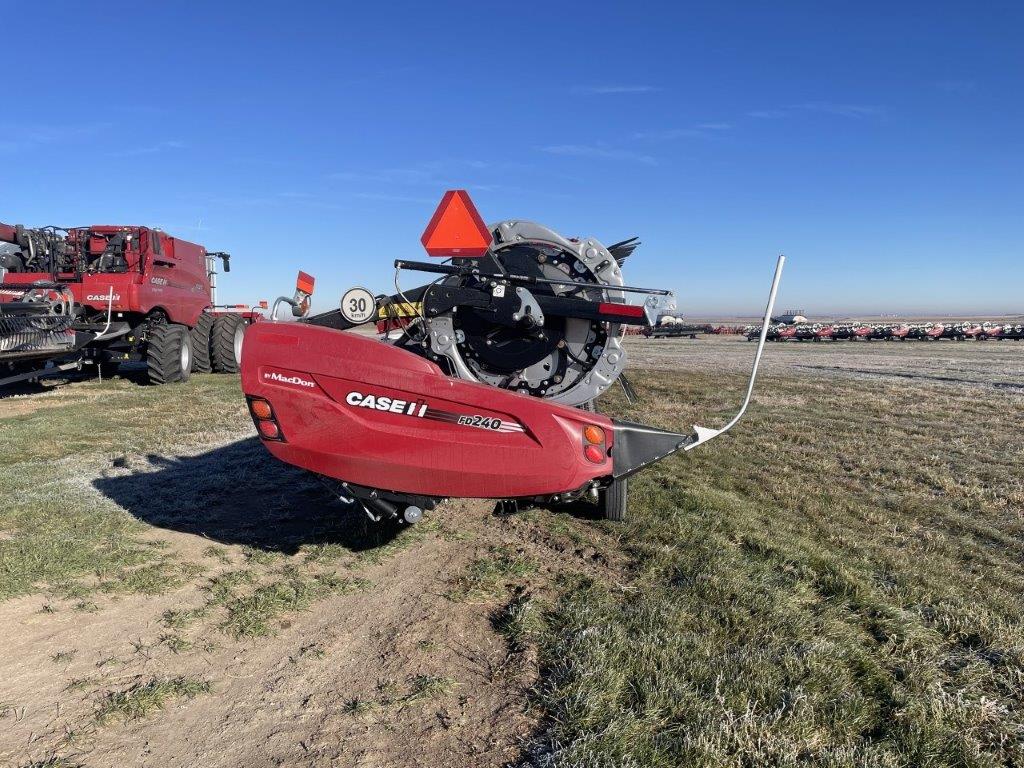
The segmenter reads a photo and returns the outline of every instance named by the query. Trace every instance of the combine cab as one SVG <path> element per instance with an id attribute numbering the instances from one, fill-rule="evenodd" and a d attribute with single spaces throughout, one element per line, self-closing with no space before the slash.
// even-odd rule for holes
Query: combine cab
<path id="1" fill-rule="evenodd" d="M 648 328 L 672 297 L 667 291 L 632 287 L 624 283 L 623 266 L 638 244 L 635 238 L 606 247 L 594 238 L 568 239 L 541 225 L 512 219 L 485 226 L 464 191 L 447 192 L 421 241 L 430 255 L 450 258 L 450 264 L 396 260 L 396 287 L 405 271 L 431 273 L 432 282 L 387 296 L 354 287 L 341 298 L 341 308 L 292 323 L 260 323 L 247 332 L 241 382 L 257 432 L 268 449 L 280 459 L 318 474 L 346 501 L 361 506 L 372 519 L 396 518 L 412 523 L 444 497 L 478 497 L 560 504 L 591 498 L 609 520 L 624 518 L 629 476 L 677 451 L 688 451 L 732 428 L 748 405 L 765 338 L 761 333 L 746 398 L 737 416 L 720 430 L 695 427 L 693 434 L 680 434 L 598 415 L 594 402 L 617 381 L 632 395 L 623 373 L 628 355 L 621 342 L 626 327 Z M 380 339 L 343 331 L 381 321 Z M 783 261 L 779 259 L 763 327 L 767 328 Z M 301 293 L 283 300 L 302 315 Z"/>
<path id="2" fill-rule="evenodd" d="M 122 363 L 144 363 L 150 383 L 185 381 L 193 371 L 238 371 L 244 328 L 256 319 L 256 312 L 213 312 L 216 261 L 220 259 L 228 272 L 230 256 L 171 236 L 159 230 L 145 227 L 102 225 L 68 229 L 49 228 L 33 229 L 0 225 L 0 242 L 6 244 L 0 256 L 0 386 L 32 380 L 92 365 L 110 371 Z"/>

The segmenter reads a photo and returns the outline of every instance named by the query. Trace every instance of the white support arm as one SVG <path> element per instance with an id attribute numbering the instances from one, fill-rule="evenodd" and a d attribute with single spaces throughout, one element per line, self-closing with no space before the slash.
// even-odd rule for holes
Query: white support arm
<path id="1" fill-rule="evenodd" d="M 777 262 L 757 347 L 744 401 L 738 412 L 726 425 L 719 429 L 713 429 L 694 425 L 694 435 L 689 443 L 682 449 L 688 451 L 724 433 L 733 427 L 743 416 L 751 400 L 761 358 L 765 345 L 769 326 L 773 312 L 775 300 L 785 261 L 785 255 L 780 255 Z"/>

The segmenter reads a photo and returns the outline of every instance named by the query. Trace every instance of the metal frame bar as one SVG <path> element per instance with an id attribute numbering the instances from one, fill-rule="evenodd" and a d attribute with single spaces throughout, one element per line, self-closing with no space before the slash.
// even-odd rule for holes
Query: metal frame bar
<path id="1" fill-rule="evenodd" d="M 760 362 L 765 345 L 769 326 L 785 261 L 785 255 L 779 255 L 777 262 L 758 343 L 744 401 L 735 416 L 724 426 L 718 429 L 713 429 L 694 425 L 694 435 L 691 442 L 684 446 L 683 450 L 688 451 L 726 432 L 736 424 L 744 414 L 751 400 Z"/>

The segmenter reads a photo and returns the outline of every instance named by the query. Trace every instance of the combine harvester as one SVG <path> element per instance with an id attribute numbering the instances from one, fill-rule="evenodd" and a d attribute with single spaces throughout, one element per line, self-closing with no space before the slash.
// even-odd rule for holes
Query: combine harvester
<path id="1" fill-rule="evenodd" d="M 238 372 L 245 327 L 263 317 L 255 308 L 232 311 L 215 306 L 216 261 L 221 259 L 225 273 L 230 270 L 230 254 L 211 251 L 152 228 L 133 226 L 97 226 L 66 229 L 51 227 L 35 229 L 0 224 L 0 351 L 0 387 L 79 370 L 88 364 L 111 373 L 121 363 L 145 362 L 148 381 L 158 384 L 187 380 L 191 372 Z"/>
<path id="2" fill-rule="evenodd" d="M 340 308 L 296 322 L 261 322 L 247 331 L 242 366 L 242 385 L 258 435 L 275 457 L 318 474 L 347 503 L 360 505 L 373 520 L 398 519 L 412 524 L 445 497 L 493 498 L 513 509 L 519 500 L 557 505 L 587 498 L 597 503 L 606 519 L 621 520 L 626 513 L 628 476 L 678 451 L 688 451 L 728 431 L 740 419 L 750 400 L 765 338 L 761 335 L 743 405 L 735 417 L 719 430 L 695 426 L 693 434 L 680 434 L 596 414 L 594 402 L 623 375 L 627 356 L 621 342 L 625 326 L 648 327 L 672 295 L 667 291 L 625 286 L 621 270 L 636 241 L 606 247 L 594 238 L 568 239 L 545 227 L 516 219 L 485 226 L 465 191 L 447 192 L 421 240 L 429 255 L 451 259 L 449 263 L 394 261 L 396 294 L 385 297 L 356 287 L 343 294 Z M 400 333 L 391 333 L 386 322 L 380 339 L 343 331 L 393 315 Z M 437 279 L 417 288 L 402 290 L 399 281 L 404 271 L 428 272 Z M 765 317 L 770 318 L 784 261 L 779 257 Z M 299 317 L 304 314 L 299 297 L 285 300 Z M 633 295 L 646 297 L 641 305 L 626 302 Z M 409 322 L 408 307 L 416 308 L 417 315 Z"/>

